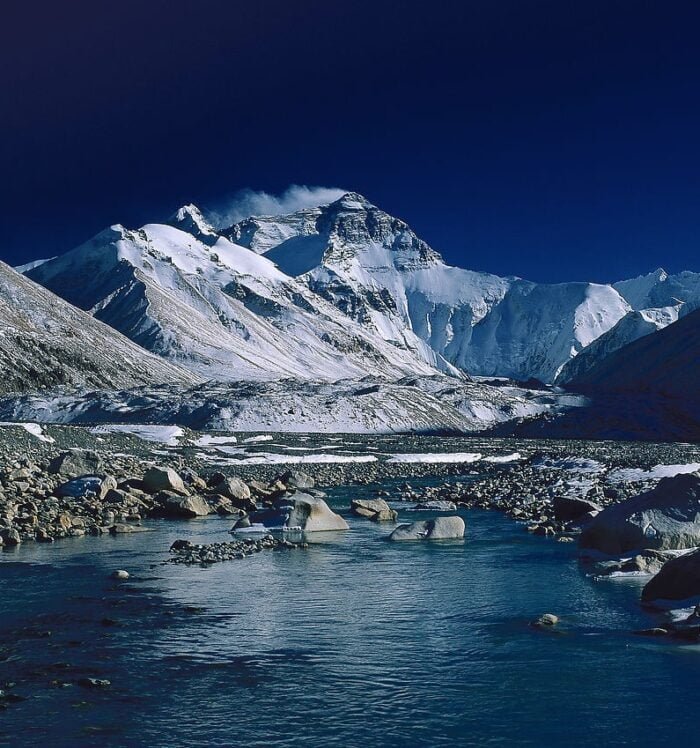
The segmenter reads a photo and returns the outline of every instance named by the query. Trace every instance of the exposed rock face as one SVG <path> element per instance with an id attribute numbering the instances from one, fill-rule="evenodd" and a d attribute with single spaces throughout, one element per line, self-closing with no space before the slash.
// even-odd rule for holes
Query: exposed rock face
<path id="1" fill-rule="evenodd" d="M 463 518 L 456 516 L 443 517 L 401 525 L 392 532 L 388 539 L 394 541 L 437 540 L 463 538 L 465 531 L 465 524 Z"/>
<path id="2" fill-rule="evenodd" d="M 398 514 L 395 510 L 391 509 L 384 499 L 364 500 L 358 500 L 351 501 L 351 510 L 355 515 L 367 518 L 377 522 L 386 521 L 396 521 Z"/>
<path id="3" fill-rule="evenodd" d="M 594 549 L 612 555 L 649 548 L 658 550 L 681 549 L 691 548 L 700 545 L 700 473 L 691 473 L 663 479 L 653 490 L 607 508 L 594 518 L 584 529 L 579 542 L 581 548 Z"/>
<path id="4" fill-rule="evenodd" d="M 168 468 L 156 467 L 154 466 L 145 473 L 143 480 L 144 490 L 150 493 L 156 493 L 160 491 L 171 491 L 179 494 L 183 496 L 187 496 L 189 492 L 186 488 L 182 479 L 174 469 Z"/>
<path id="5" fill-rule="evenodd" d="M 642 601 L 648 603 L 657 600 L 686 600 L 700 597 L 700 549 L 668 561 L 654 577 L 647 583 L 642 592 Z"/>
<path id="6" fill-rule="evenodd" d="M 269 528 L 281 527 L 290 528 L 299 528 L 305 532 L 344 530 L 349 529 L 347 523 L 342 517 L 331 510 L 324 500 L 302 493 L 297 493 L 289 497 L 278 499 L 270 509 L 254 513 L 250 517 L 251 523 L 259 523 Z"/>

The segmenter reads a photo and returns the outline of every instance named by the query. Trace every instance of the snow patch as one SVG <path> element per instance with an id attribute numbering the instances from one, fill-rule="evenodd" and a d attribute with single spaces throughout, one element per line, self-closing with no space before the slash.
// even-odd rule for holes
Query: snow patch
<path id="1" fill-rule="evenodd" d="M 184 435 L 183 429 L 177 426 L 165 425 L 145 425 L 132 424 L 125 425 L 119 424 L 108 424 L 95 427 L 90 430 L 92 434 L 110 434 L 119 433 L 131 435 L 146 441 L 160 443 L 169 446 L 178 446 L 178 439 Z"/>

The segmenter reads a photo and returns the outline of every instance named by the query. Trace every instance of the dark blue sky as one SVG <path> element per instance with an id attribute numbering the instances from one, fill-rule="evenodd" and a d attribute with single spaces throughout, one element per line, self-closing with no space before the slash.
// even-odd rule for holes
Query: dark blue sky
<path id="1" fill-rule="evenodd" d="M 25 2 L 5 9 L 0 36 L 0 162 L 1 168 L 0 256 L 12 264 L 65 251 L 113 221 L 134 226 L 169 214 L 184 201 L 214 207 L 241 188 L 282 191 L 289 183 L 338 186 L 362 192 L 382 208 L 405 219 L 450 262 L 471 268 L 547 281 L 575 279 L 613 280 L 657 268 L 699 270 L 700 204 L 700 7 L 692 2 L 484 0 L 480 2 L 355 0 L 210 0 Z"/>

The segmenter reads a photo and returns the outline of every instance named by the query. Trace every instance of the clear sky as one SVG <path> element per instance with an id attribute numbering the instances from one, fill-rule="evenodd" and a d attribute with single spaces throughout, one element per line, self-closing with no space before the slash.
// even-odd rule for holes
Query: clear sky
<path id="1" fill-rule="evenodd" d="M 543 281 L 576 280 L 611 281 L 661 267 L 700 270 L 700 5 L 694 2 L 593 0 L 385 1 L 381 0 L 122 0 L 116 2 L 46 1 L 6 4 L 0 31 L 0 258 L 15 263 L 63 252 L 115 221 L 132 226 L 164 218 L 185 201 L 219 209 L 239 189 L 280 192 L 290 184 L 336 186 L 361 192 L 384 209 L 405 219 L 452 264 Z"/>

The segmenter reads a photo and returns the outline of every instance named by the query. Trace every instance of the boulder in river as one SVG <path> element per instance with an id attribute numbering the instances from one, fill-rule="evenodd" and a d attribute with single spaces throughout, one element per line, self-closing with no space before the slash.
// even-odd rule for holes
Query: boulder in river
<path id="1" fill-rule="evenodd" d="M 386 501 L 382 499 L 371 499 L 367 500 L 361 499 L 356 499 L 351 502 L 351 511 L 358 516 L 367 518 L 377 522 L 386 521 L 396 521 L 398 514 L 396 511 L 390 508 Z"/>
<path id="2" fill-rule="evenodd" d="M 460 516 L 448 516 L 401 525 L 392 532 L 387 539 L 394 541 L 435 540 L 452 539 L 462 539 L 465 532 L 465 522 Z"/>
<path id="3" fill-rule="evenodd" d="M 658 600 L 683 601 L 693 599 L 700 599 L 700 549 L 669 560 L 654 577 L 647 583 L 642 592 L 642 602 L 649 603 Z"/>
<path id="4" fill-rule="evenodd" d="M 315 487 L 315 481 L 313 477 L 302 471 L 295 470 L 291 471 L 288 471 L 277 478 L 289 488 L 299 490 L 310 489 Z"/>
<path id="5" fill-rule="evenodd" d="M 339 515 L 333 512 L 323 499 L 313 497 L 304 493 L 298 492 L 290 496 L 277 499 L 271 508 L 255 512 L 250 515 L 250 523 L 255 524 L 261 524 L 268 528 L 298 528 L 305 532 L 344 530 L 349 529 L 346 521 Z"/>
<path id="6" fill-rule="evenodd" d="M 652 490 L 605 509 L 587 524 L 580 537 L 579 544 L 582 549 L 594 549 L 607 554 L 616 555 L 648 548 L 659 550 L 685 549 L 700 546 L 700 473 L 690 473 L 664 479 Z"/>
<path id="7" fill-rule="evenodd" d="M 675 557 L 671 552 L 666 552 L 649 549 L 645 549 L 631 558 L 627 558 L 618 560 L 602 561 L 593 565 L 593 572 L 598 576 L 609 576 L 615 574 L 623 574 L 652 575 L 657 573 L 667 562 Z"/>
<path id="8" fill-rule="evenodd" d="M 429 500 L 416 504 L 413 508 L 418 511 L 427 511 L 452 512 L 457 510 L 457 506 L 453 501 L 447 500 Z"/>

